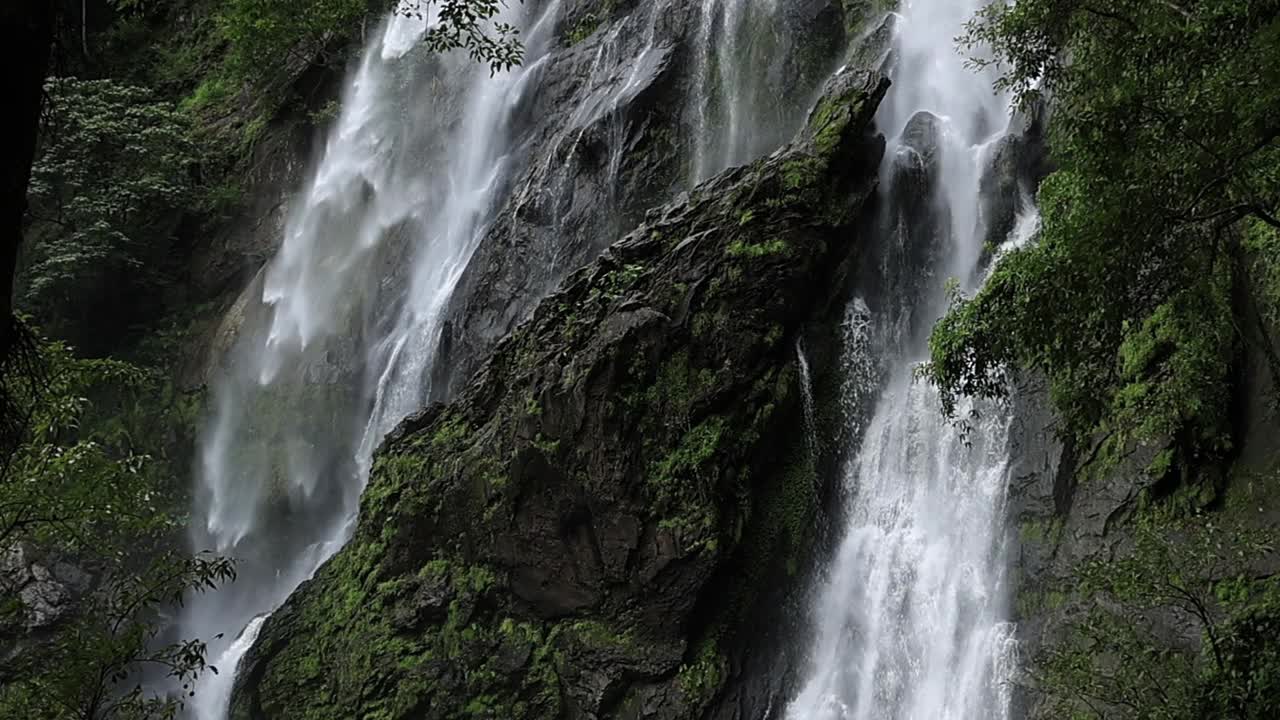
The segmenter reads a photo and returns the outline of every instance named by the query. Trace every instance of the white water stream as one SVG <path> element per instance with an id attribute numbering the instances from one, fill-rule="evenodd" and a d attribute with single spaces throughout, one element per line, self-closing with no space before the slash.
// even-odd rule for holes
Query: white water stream
<path id="1" fill-rule="evenodd" d="M 495 75 L 460 54 L 426 58 L 420 39 L 432 20 L 393 15 L 371 41 L 345 92 L 341 110 L 313 177 L 295 202 L 279 252 L 265 271 L 260 302 L 248 307 L 239 338 L 214 386 L 214 410 L 201 441 L 197 514 L 204 522 L 192 530 L 196 548 L 211 548 L 240 560 L 238 580 L 219 592 L 196 597 L 185 609 L 183 636 L 208 638 L 246 628 L 232 640 L 210 642 L 210 660 L 221 672 L 203 676 L 190 707 L 198 720 L 221 720 L 225 715 L 236 666 L 255 638 L 262 619 L 350 538 L 374 447 L 395 424 L 424 405 L 442 312 L 508 181 L 509 118 L 549 41 L 545 20 L 554 17 L 558 3 L 552 1 L 537 18 L 524 19 L 518 3 L 501 19 L 524 25 L 528 61 L 523 68 Z"/>
<path id="2" fill-rule="evenodd" d="M 694 88 L 690 98 L 695 126 L 690 171 L 692 181 L 701 181 L 728 167 L 743 164 L 775 148 L 788 139 L 794 130 L 795 114 L 783 100 L 778 83 L 800 83 L 799 77 L 781 78 L 776 76 L 777 71 L 791 66 L 785 64 L 785 55 L 797 51 L 793 44 L 812 42 L 810 37 L 791 38 L 786 35 L 783 13 L 794 0 L 697 0 L 699 7 L 698 29 L 694 47 Z"/>
<path id="3" fill-rule="evenodd" d="M 849 349 L 852 364 L 875 356 L 881 369 L 879 394 L 859 447 L 844 469 L 845 527 L 837 549 L 817 587 L 809 659 L 801 688 L 786 710 L 787 720 L 1007 720 L 1010 710 L 1010 681 L 1017 659 L 1008 606 L 1005 512 L 1010 417 L 996 408 L 985 408 L 966 437 L 942 417 L 936 391 L 912 377 L 916 364 L 927 358 L 927 328 L 945 307 L 944 278 L 975 278 L 981 252 L 979 180 L 989 148 L 1009 124 L 1008 100 L 992 93 L 991 77 L 967 69 L 953 39 L 983 3 L 978 0 L 905 0 L 899 10 L 889 68 L 894 84 L 877 120 L 890 136 L 903 131 L 916 113 L 926 110 L 940 119 L 929 200 L 914 217 L 886 219 L 879 242 L 890 248 L 941 236 L 936 253 L 885 252 L 888 263 L 907 262 L 903 267 L 886 268 L 889 275 L 927 278 L 928 292 L 882 299 L 870 333 Z M 926 162 L 919 141 L 902 138 L 889 141 L 883 192 L 894 193 L 892 168 Z M 1011 243 L 1022 243 L 1037 227 L 1033 210 L 1018 222 Z M 850 311 L 865 315 L 865 305 Z"/>

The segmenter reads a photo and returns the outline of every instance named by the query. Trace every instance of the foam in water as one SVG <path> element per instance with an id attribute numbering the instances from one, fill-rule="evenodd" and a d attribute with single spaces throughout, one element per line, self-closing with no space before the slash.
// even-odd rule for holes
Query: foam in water
<path id="1" fill-rule="evenodd" d="M 883 381 L 859 448 L 845 468 L 846 529 L 817 589 L 809 661 L 800 690 L 786 710 L 788 720 L 1001 720 L 1009 716 L 1009 681 L 1017 660 L 1007 605 L 1005 509 L 1010 417 L 995 408 L 981 408 L 980 418 L 965 436 L 942 417 L 936 391 L 913 377 L 914 366 L 927 356 L 926 332 L 900 332 L 910 324 L 895 314 L 931 320 L 944 309 L 943 277 L 971 277 L 981 257 L 978 186 L 987 148 L 1008 125 L 1008 100 L 992 92 L 991 77 L 970 71 L 952 40 L 982 3 L 972 0 L 912 0 L 901 5 L 889 68 L 894 83 L 877 119 L 889 133 L 899 133 L 918 112 L 928 111 L 941 120 L 932 201 L 902 224 L 881 224 L 892 232 L 878 241 L 891 244 L 940 235 L 944 237 L 936 267 L 907 266 L 897 270 L 907 276 L 934 273 L 937 281 L 925 294 L 886 299 L 869 332 L 857 337 L 848 351 L 861 366 L 868 354 L 879 357 Z M 1034 230 L 1033 212 L 1021 217 L 1012 243 L 1023 242 Z M 905 147 L 895 139 L 886 158 Z M 867 316 L 863 305 L 851 308 L 851 315 Z M 892 258 L 919 258 L 908 252 Z"/>

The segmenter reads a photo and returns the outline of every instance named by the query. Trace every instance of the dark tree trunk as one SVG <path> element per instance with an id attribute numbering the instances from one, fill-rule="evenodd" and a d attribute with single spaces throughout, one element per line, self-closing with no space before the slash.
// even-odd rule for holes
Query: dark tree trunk
<path id="1" fill-rule="evenodd" d="M 0 66 L 7 69 L 0 76 L 0 97 L 5 97 L 7 138 L 0 146 L 0 165 L 3 169 L 3 184 L 0 188 L 0 369 L 13 349 L 17 330 L 12 318 L 14 275 L 21 243 L 27 191 L 37 140 L 43 96 L 43 83 L 48 71 L 54 30 L 55 4 L 53 0 L 4 0 L 0 5 Z"/>
<path id="2" fill-rule="evenodd" d="M 0 191 L 0 477 L 8 473 L 10 459 L 25 435 L 30 409 L 25 399 L 40 391 L 42 373 L 32 349 L 30 333 L 15 319 L 13 306 L 14 280 L 22 240 L 27 191 L 37 144 L 43 101 L 43 87 L 51 59 L 56 11 L 54 0 L 0 0 L 0 68 L 0 95 L 5 101 L 5 141 L 0 143 L 0 172 L 4 173 Z"/>

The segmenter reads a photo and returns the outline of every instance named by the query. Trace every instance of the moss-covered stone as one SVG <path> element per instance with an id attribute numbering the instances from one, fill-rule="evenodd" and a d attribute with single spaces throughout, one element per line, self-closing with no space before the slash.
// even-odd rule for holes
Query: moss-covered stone
<path id="1" fill-rule="evenodd" d="M 619 717 L 642 704 L 649 718 L 695 717 L 714 701 L 729 677 L 731 638 L 762 584 L 795 571 L 799 551 L 808 541 L 816 504 L 813 464 L 797 431 L 802 425 L 793 339 L 835 292 L 836 269 L 853 251 L 854 218 L 873 191 L 884 139 L 872 134 L 871 117 L 888 84 L 846 74 L 831 83 L 824 113 L 784 152 L 711 180 L 612 247 L 599 261 L 577 272 L 501 345 L 455 403 L 432 407 L 398 427 L 377 455 L 355 537 L 268 621 L 242 668 L 233 699 L 233 718 L 490 718 Z M 786 252 L 732 251 L 781 246 Z M 723 577 L 739 577 L 726 596 Z"/>

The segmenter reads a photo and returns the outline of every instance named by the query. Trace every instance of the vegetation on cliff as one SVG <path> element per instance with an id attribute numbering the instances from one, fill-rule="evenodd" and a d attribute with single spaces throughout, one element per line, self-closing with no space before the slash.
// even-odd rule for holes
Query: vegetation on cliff
<path id="1" fill-rule="evenodd" d="M 160 641 L 156 611 L 180 600 L 188 591 L 209 589 L 235 575 L 230 561 L 202 554 L 191 556 L 174 541 L 180 529 L 185 493 L 180 481 L 189 453 L 196 404 L 165 389 L 161 377 L 120 361 L 76 359 L 63 345 L 46 341 L 40 349 L 39 385 L 29 387 L 27 440 L 0 465 L 0 628 L 5 640 L 0 660 L 0 715 L 17 718 L 171 718 L 180 705 L 178 699 L 143 692 L 137 684 L 140 672 L 169 678 L 186 687 L 205 666 L 204 645 L 196 639 L 172 643 Z"/>
<path id="2" fill-rule="evenodd" d="M 814 525 L 814 478 L 795 424 L 800 410 L 794 339 L 837 290 L 840 267 L 857 246 L 851 223 L 873 189 L 884 140 L 869 135 L 871 117 L 887 86 L 850 71 L 837 78 L 797 143 L 766 160 L 727 172 L 651 215 L 650 220 L 572 278 L 505 341 L 457 401 L 406 421 L 377 456 L 354 539 L 269 619 L 244 663 L 233 699 L 233 718 L 335 718 L 627 716 L 643 705 L 653 717 L 692 717 L 702 712 L 727 683 L 735 639 L 772 578 L 793 573 Z M 795 446 L 798 452 L 778 458 L 778 446 Z"/>
<path id="3" fill-rule="evenodd" d="M 1095 602 L 1072 619 L 1069 633 L 1030 669 L 1036 683 L 1049 691 L 1043 717 L 1110 717 L 1158 720 L 1200 720 L 1204 719 L 1261 720 L 1280 715 L 1280 648 L 1275 635 L 1280 626 L 1280 579 L 1257 576 L 1256 564 L 1273 551 L 1274 532 L 1244 526 L 1211 514 L 1175 518 L 1148 511 L 1135 523 L 1133 551 L 1114 559 L 1094 558 L 1080 567 L 1071 588 L 1056 589 L 1094 597 Z M 1180 626 L 1196 628 L 1189 638 Z"/>
<path id="4" fill-rule="evenodd" d="M 1004 393 L 1007 368 L 1015 366 L 1044 372 L 1066 433 L 1078 437 L 1105 434 L 1112 458 L 1132 442 L 1176 436 L 1180 459 L 1220 456 L 1230 448 L 1225 426 L 1230 370 L 1236 346 L 1254 328 L 1242 325 L 1232 291 L 1267 291 L 1268 286 L 1249 277 L 1255 273 L 1242 230 L 1246 222 L 1280 229 L 1276 215 L 1280 202 L 1280 3 L 1237 0 L 1114 3 L 1105 11 L 1060 0 L 990 5 L 970 26 L 968 42 L 995 48 L 994 62 L 1005 70 L 1002 82 L 1028 104 L 1045 97 L 1052 107 L 1051 148 L 1058 170 L 1044 182 L 1038 195 L 1044 223 L 1037 243 L 1004 257 L 983 289 L 973 299 L 960 297 L 934 333 L 929 374 L 950 400 L 961 394 L 991 396 Z M 1265 276 L 1275 256 L 1256 255 Z"/>
<path id="5" fill-rule="evenodd" d="M 1259 391 L 1242 372 L 1246 358 L 1259 358 L 1280 379 L 1276 350 L 1280 219 L 1280 4 L 1270 0 L 1121 1 L 1099 6 L 1059 0 L 1022 0 L 990 5 L 968 26 L 967 43 L 995 51 L 974 62 L 1002 69 L 1001 83 L 1029 107 L 1048 102 L 1053 173 L 1038 191 L 1043 224 L 1036 242 L 1003 256 L 985 286 L 972 297 L 959 296 L 933 333 L 927 376 L 942 389 L 948 413 L 960 395 L 1006 396 L 1011 370 L 1031 371 L 1046 379 L 1062 435 L 1081 463 L 1065 470 L 1110 486 L 1128 484 L 1120 507 L 1109 510 L 1101 542 L 1055 586 L 1027 589 L 1024 616 L 1055 612 L 1062 623 L 1041 657 L 1031 659 L 1032 685 L 1048 697 L 1039 717 L 1178 718 L 1272 718 L 1280 665 L 1273 627 L 1277 620 L 1276 579 L 1258 563 L 1274 555 L 1275 528 L 1255 521 L 1269 503 L 1258 498 L 1244 513 L 1231 509 L 1244 484 L 1231 464 L 1240 449 L 1241 398 Z M 1074 478 L 1054 500 L 1069 509 Z"/>
<path id="6" fill-rule="evenodd" d="M 202 641 L 162 636 L 165 613 L 188 592 L 210 588 L 234 576 L 229 560 L 187 551 L 183 532 L 193 437 L 201 396 L 173 390 L 178 358 L 190 352 L 192 324 L 209 319 L 226 300 L 192 291 L 191 257 L 241 205 L 262 143 L 285 145 L 295 126 L 324 122 L 342 66 L 392 2 L 377 0 L 315 0 L 304 4 L 263 0 L 91 0 L 7 3 L 0 12 L 15 107 L 20 132 L 6 147 L 3 231 L 5 298 L 0 329 L 0 714 L 6 717 L 73 718 L 166 718 L 179 712 L 181 694 L 206 667 Z M 439 19 L 424 41 L 432 51 L 461 50 L 498 71 L 521 61 L 521 46 L 514 28 L 493 20 L 504 4 L 493 0 L 428 0 L 399 4 L 403 13 L 434 11 Z M 14 281 L 21 320 L 11 317 L 9 282 Z M 36 326 L 58 339 L 41 340 Z"/>

